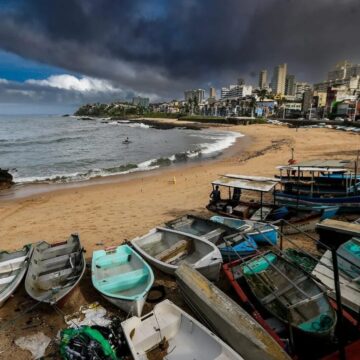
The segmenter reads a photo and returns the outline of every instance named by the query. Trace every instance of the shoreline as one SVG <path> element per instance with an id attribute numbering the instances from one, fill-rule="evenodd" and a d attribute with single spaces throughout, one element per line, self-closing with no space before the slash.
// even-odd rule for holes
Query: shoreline
<path id="1" fill-rule="evenodd" d="M 110 184 L 132 180 L 139 178 L 149 177 L 149 176 L 183 168 L 194 167 L 202 163 L 208 163 L 219 161 L 225 158 L 232 156 L 235 150 L 231 150 L 239 146 L 243 151 L 250 141 L 246 136 L 240 133 L 238 137 L 235 138 L 235 142 L 226 148 L 208 156 L 177 162 L 172 162 L 170 165 L 162 166 L 152 169 L 143 169 L 110 175 L 104 176 L 97 176 L 84 180 L 64 182 L 45 182 L 15 183 L 11 188 L 0 190 L 0 201 L 7 202 L 16 201 L 42 195 L 42 194 L 63 191 L 68 191 L 79 188 Z M 164 130 L 177 128 L 181 128 L 182 124 L 173 119 L 150 119 L 152 124 L 157 123 L 162 125 L 158 128 Z M 209 130 L 213 129 L 217 131 L 230 132 L 238 133 L 238 131 L 232 131 L 231 126 L 227 127 L 222 125 L 216 126 L 200 126 L 195 130 L 200 130 L 205 129 Z M 186 129 L 194 130 L 190 123 L 185 121 Z M 146 120 L 141 122 L 137 119 L 135 122 L 147 124 Z M 165 128 L 160 127 L 165 124 Z"/>
<path id="2" fill-rule="evenodd" d="M 358 138 L 347 133 L 339 134 L 327 129 L 294 129 L 271 125 L 230 126 L 229 130 L 239 132 L 245 135 L 241 138 L 220 157 L 216 159 L 149 171 L 141 173 L 116 176 L 110 179 L 88 181 L 86 186 L 82 183 L 76 187 L 57 189 L 50 187 L 52 191 L 11 200 L 0 197 L 0 220 L 2 224 L 0 231 L 2 249 L 16 249 L 27 243 L 45 239 L 50 242 L 63 240 L 71 233 L 76 232 L 80 233 L 83 244 L 89 251 L 96 249 L 97 243 L 101 242 L 108 246 L 119 244 L 125 240 L 144 234 L 154 227 L 188 212 L 208 213 L 205 208 L 211 188 L 210 183 L 224 173 L 232 173 L 265 176 L 273 176 L 276 172 L 276 166 L 286 164 L 291 155 L 291 148 L 295 146 L 295 157 L 298 161 L 320 158 L 354 158 L 359 147 Z"/>

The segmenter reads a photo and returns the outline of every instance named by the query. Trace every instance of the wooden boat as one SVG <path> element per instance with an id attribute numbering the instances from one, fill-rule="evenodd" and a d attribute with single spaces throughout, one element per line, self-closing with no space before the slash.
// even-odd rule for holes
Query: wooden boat
<path id="1" fill-rule="evenodd" d="M 209 281 L 197 271 L 186 264 L 182 264 L 176 271 L 176 275 L 179 288 L 189 306 L 209 329 L 213 331 L 232 347 L 232 348 L 247 360 L 263 359 L 268 360 L 278 360 L 285 359 L 289 360 L 288 356 L 274 339 L 243 309 L 217 287 Z"/>
<path id="2" fill-rule="evenodd" d="M 331 306 L 327 295 L 323 293 L 319 286 L 305 271 L 289 262 L 282 256 L 273 252 L 269 251 L 250 260 L 241 265 L 241 270 L 250 289 L 259 302 L 266 310 L 283 323 L 289 326 L 290 325 L 297 334 L 319 339 L 319 338 L 328 339 L 332 336 L 337 320 L 335 312 Z"/>
<path id="3" fill-rule="evenodd" d="M 218 280 L 220 270 L 222 263 L 222 257 L 218 248 L 213 244 L 199 237 L 174 230 L 165 228 L 155 228 L 145 235 L 134 239 L 131 242 L 134 248 L 146 259 L 154 266 L 167 274 L 174 275 L 177 268 L 181 263 L 185 262 L 197 269 L 205 276 L 209 279 L 214 281 Z"/>
<path id="4" fill-rule="evenodd" d="M 1 308 L 6 301 L 14 292 L 21 282 L 25 275 L 28 268 L 29 261 L 32 251 L 32 245 L 25 245 L 23 249 L 12 252 L 4 251 L 0 252 L 0 306 Z"/>
<path id="5" fill-rule="evenodd" d="M 346 264 L 346 258 L 342 258 L 338 255 L 339 274 L 339 278 L 341 297 L 342 304 L 357 314 L 360 312 L 360 285 L 358 273 L 359 268 L 349 263 Z M 336 299 L 333 268 L 331 251 L 327 250 L 324 254 L 312 273 L 326 289 L 331 289 L 328 293 L 331 298 Z"/>
<path id="6" fill-rule="evenodd" d="M 260 245 L 273 245 L 277 244 L 278 237 L 277 228 L 276 226 L 271 226 L 268 224 L 249 220 L 235 219 L 235 218 L 219 216 L 216 215 L 211 217 L 211 220 L 220 224 L 223 224 L 235 229 L 244 234 L 249 238 L 253 240 Z"/>
<path id="7" fill-rule="evenodd" d="M 167 223 L 166 224 L 168 227 L 182 232 L 201 237 L 215 244 L 219 249 L 222 255 L 224 261 L 228 261 L 232 259 L 253 254 L 258 249 L 256 242 L 249 236 L 245 236 L 236 229 L 230 227 L 225 224 L 223 224 L 207 219 L 192 215 L 187 215 Z"/>
<path id="8" fill-rule="evenodd" d="M 92 282 L 94 286 L 102 295 L 106 299 L 127 313 L 131 313 L 137 316 L 141 316 L 142 310 L 146 300 L 148 293 L 154 282 L 154 276 L 151 267 L 131 248 L 127 245 L 123 245 L 117 247 L 94 251 L 92 258 Z"/>
<path id="9" fill-rule="evenodd" d="M 244 359 L 219 338 L 199 322 L 167 299 L 154 307 L 153 311 L 141 318 L 135 316 L 126 320 L 121 324 L 128 344 L 134 359 L 137 360 L 159 359 L 178 360 L 187 360 L 191 359 L 202 360 L 239 360 Z"/>
<path id="10" fill-rule="evenodd" d="M 83 248 L 81 246 L 80 240 L 78 234 L 72 234 L 68 240 L 64 242 L 54 244 L 50 244 L 44 241 L 34 245 L 34 249 L 31 257 L 28 271 L 25 281 L 25 287 L 29 296 L 38 301 L 50 304 L 55 304 L 69 294 L 80 281 L 86 269 L 86 265 Z"/>

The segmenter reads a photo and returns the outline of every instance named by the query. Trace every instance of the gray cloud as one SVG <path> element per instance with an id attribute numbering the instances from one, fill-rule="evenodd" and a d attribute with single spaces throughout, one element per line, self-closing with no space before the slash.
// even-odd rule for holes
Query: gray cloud
<path id="1" fill-rule="evenodd" d="M 19 55 L 90 76 L 107 79 L 115 83 L 117 87 L 133 92 L 156 94 L 163 98 L 180 97 L 185 88 L 211 85 L 220 86 L 241 76 L 252 80 L 261 68 L 271 69 L 276 63 L 287 62 L 291 73 L 295 73 L 301 80 L 318 81 L 323 79 L 329 67 L 339 60 L 346 58 L 360 62 L 360 49 L 358 45 L 360 2 L 356 0 L 226 0 L 187 0 L 177 1 L 155 0 L 123 0 L 119 1 L 89 0 L 25 0 L 15 8 L 4 10 L 0 15 L 0 47 Z"/>

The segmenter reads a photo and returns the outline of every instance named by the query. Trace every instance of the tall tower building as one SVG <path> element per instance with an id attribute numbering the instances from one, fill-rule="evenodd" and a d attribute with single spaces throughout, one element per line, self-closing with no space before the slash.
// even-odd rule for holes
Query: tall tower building
<path id="1" fill-rule="evenodd" d="M 211 98 L 215 99 L 216 97 L 216 89 L 214 87 L 210 87 L 209 92 L 209 98 Z"/>
<path id="2" fill-rule="evenodd" d="M 240 86 L 245 84 L 245 80 L 242 78 L 238 78 L 237 82 L 237 86 L 238 84 Z"/>
<path id="3" fill-rule="evenodd" d="M 295 76 L 293 75 L 286 75 L 285 92 L 286 95 L 295 96 L 295 91 L 296 90 L 295 83 Z"/>
<path id="4" fill-rule="evenodd" d="M 274 70 L 272 88 L 273 92 L 278 95 L 284 95 L 285 93 L 286 78 L 287 72 L 287 64 L 285 63 L 275 67 Z"/>
<path id="5" fill-rule="evenodd" d="M 266 88 L 267 86 L 267 70 L 262 70 L 261 72 L 260 70 L 259 77 L 259 88 L 262 89 Z"/>

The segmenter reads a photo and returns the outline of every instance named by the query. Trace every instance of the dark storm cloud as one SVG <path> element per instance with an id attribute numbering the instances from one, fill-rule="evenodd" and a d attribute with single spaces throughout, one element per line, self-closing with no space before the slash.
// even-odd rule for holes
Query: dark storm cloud
<path id="1" fill-rule="evenodd" d="M 329 67 L 334 63 L 345 58 L 360 61 L 360 50 L 358 43 L 360 8 L 360 0 L 193 0 L 172 1 L 160 0 L 26 0 L 11 8 L 4 10 L 0 16 L 0 47 L 19 55 L 90 76 L 108 79 L 115 82 L 124 89 L 159 95 L 165 98 L 181 96 L 182 90 L 192 86 L 206 86 L 211 83 L 217 86 L 235 81 L 237 77 L 254 78 L 261 68 L 271 69 L 276 63 L 287 62 L 290 72 L 305 80 L 318 81 L 323 79 Z"/>

